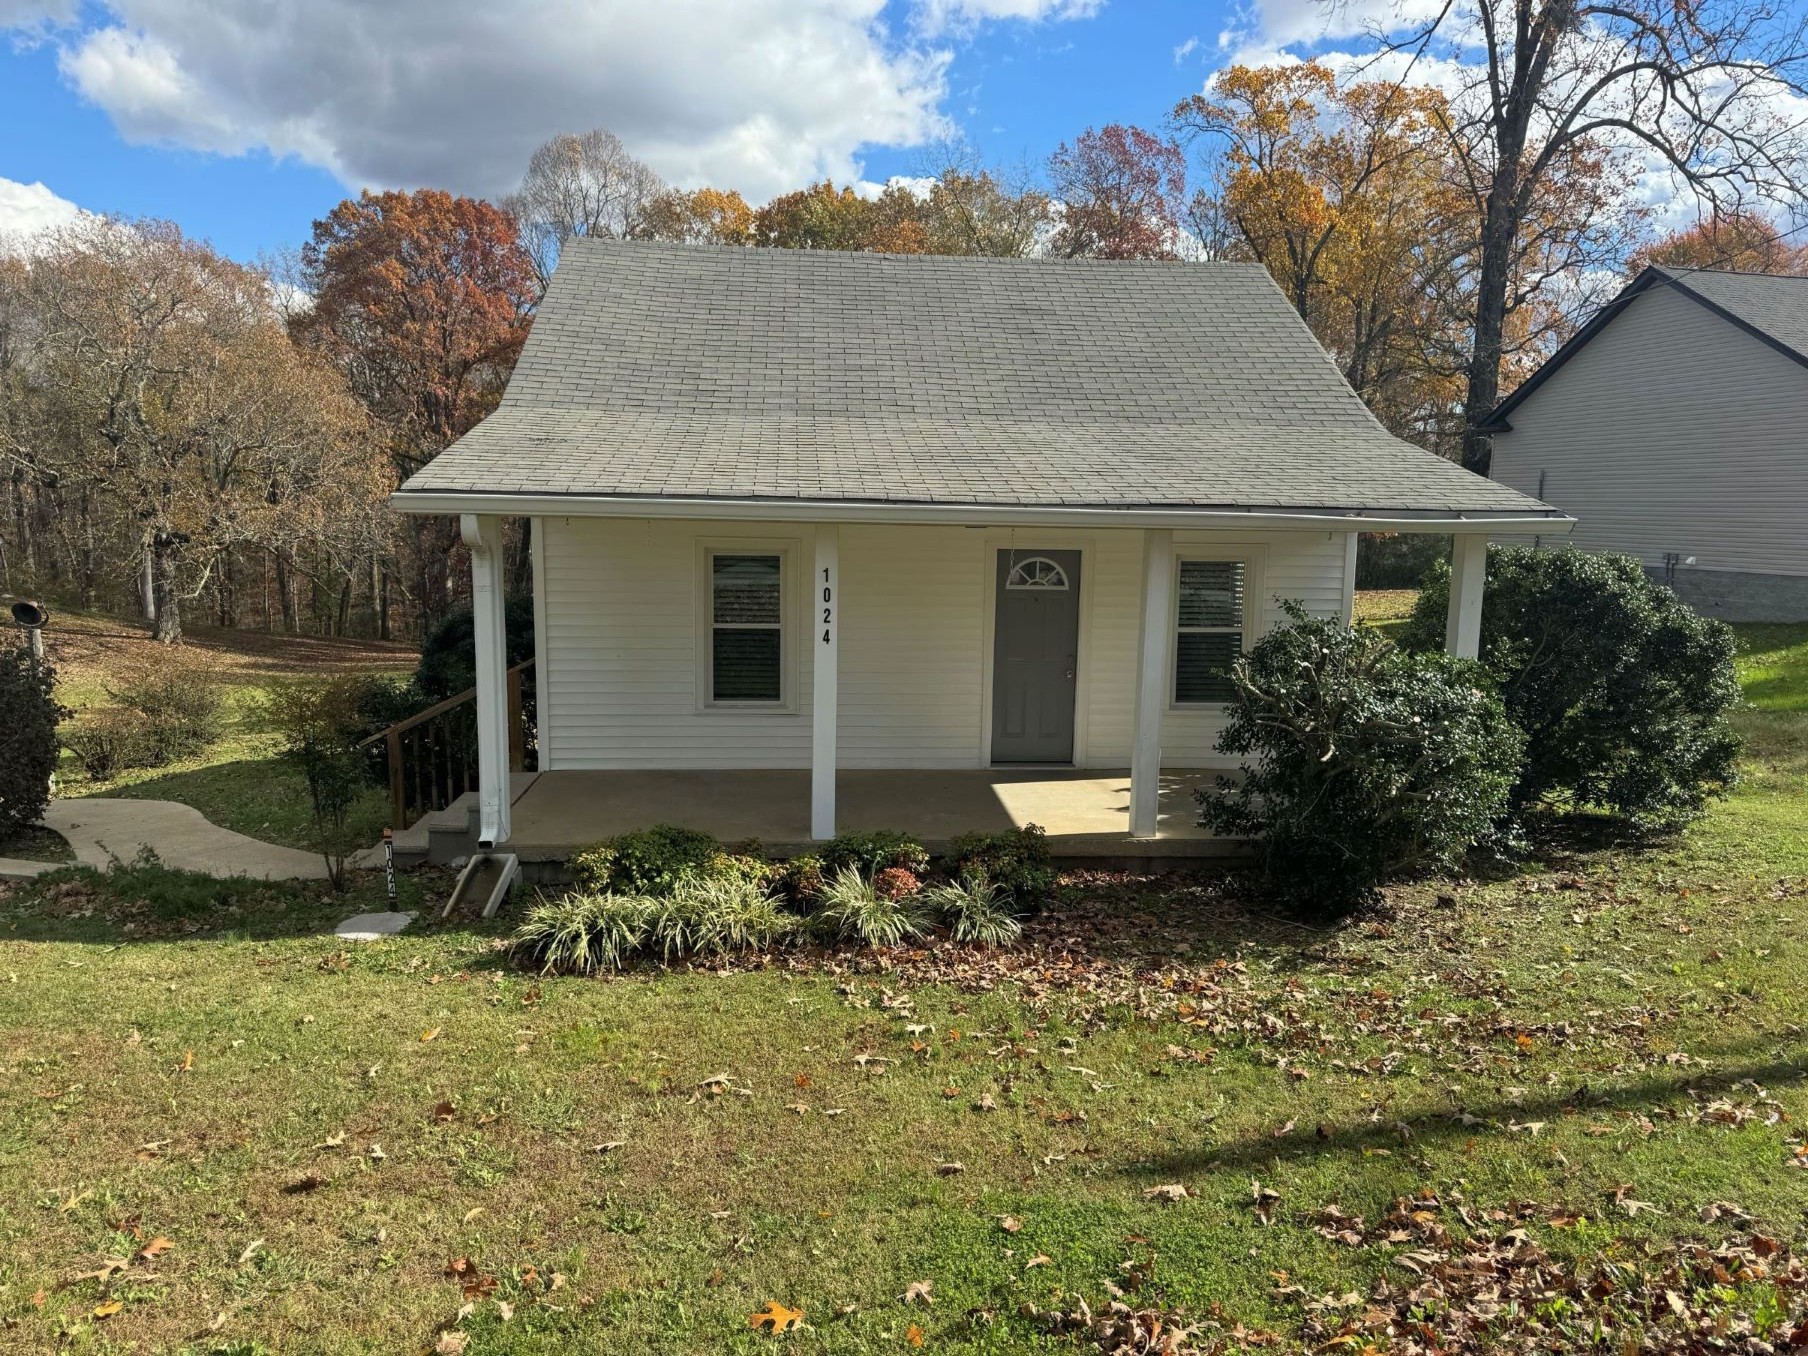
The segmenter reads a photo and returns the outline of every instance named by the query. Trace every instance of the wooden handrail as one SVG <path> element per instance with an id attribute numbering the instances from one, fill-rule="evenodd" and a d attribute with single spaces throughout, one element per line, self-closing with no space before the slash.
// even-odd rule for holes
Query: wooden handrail
<path id="1" fill-rule="evenodd" d="M 476 691 L 474 687 L 442 701 L 359 742 L 359 750 L 384 743 L 392 828 L 405 829 L 419 814 L 442 808 L 476 785 L 474 718 L 462 719 L 455 729 L 443 718 L 472 706 Z M 506 670 L 505 704 L 509 720 L 508 772 L 523 771 L 526 759 L 526 732 L 523 713 L 523 672 L 535 664 L 531 658 Z"/>
<path id="2" fill-rule="evenodd" d="M 447 711 L 474 700 L 477 690 L 473 687 L 440 702 L 360 741 L 354 748 L 362 749 L 393 736 L 397 736 Z M 519 674 L 534 665 L 535 659 L 531 657 L 507 670 L 512 691 L 519 691 Z"/>

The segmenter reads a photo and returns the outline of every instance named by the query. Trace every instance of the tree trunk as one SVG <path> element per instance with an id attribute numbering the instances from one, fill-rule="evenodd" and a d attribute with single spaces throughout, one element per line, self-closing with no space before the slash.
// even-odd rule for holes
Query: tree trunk
<path id="1" fill-rule="evenodd" d="M 151 558 L 153 567 L 154 625 L 154 639 L 165 644 L 179 644 L 183 638 L 180 602 L 177 584 L 177 541 L 173 535 L 160 530 L 153 537 Z"/>
<path id="2" fill-rule="evenodd" d="M 1524 144 L 1524 130 L 1517 118 L 1497 134 L 1499 160 L 1484 204 L 1471 358 L 1467 379 L 1462 465 L 1480 476 L 1490 473 L 1492 438 L 1479 427 L 1498 403 L 1508 293 L 1521 213 L 1518 201 L 1520 189 L 1519 160 Z"/>
<path id="3" fill-rule="evenodd" d="M 154 550 L 151 541 L 147 539 L 142 552 L 139 586 L 141 607 L 144 620 L 154 624 L 158 617 L 158 607 L 156 591 Z"/>
<path id="4" fill-rule="evenodd" d="M 293 571 L 289 567 L 286 552 L 275 552 L 276 588 L 280 610 L 282 629 L 286 634 L 294 634 L 297 630 L 296 602 L 294 591 Z"/>

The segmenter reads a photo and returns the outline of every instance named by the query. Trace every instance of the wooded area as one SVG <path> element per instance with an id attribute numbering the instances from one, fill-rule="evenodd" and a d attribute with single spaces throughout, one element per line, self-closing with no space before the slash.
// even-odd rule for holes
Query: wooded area
<path id="1" fill-rule="evenodd" d="M 958 145 L 875 192 L 823 181 L 755 207 L 733 189 L 669 187 L 607 130 L 553 137 L 531 156 L 518 191 L 496 204 L 434 190 L 365 192 L 333 209 L 292 256 L 254 267 L 227 260 L 169 223 L 87 219 L 0 253 L 0 588 L 151 619 L 161 640 L 180 640 L 184 614 L 222 625 L 388 638 L 416 637 L 456 605 L 466 570 L 455 524 L 391 515 L 384 496 L 495 407 L 561 249 L 580 234 L 752 247 L 1262 263 L 1391 431 L 1485 472 L 1488 440 L 1472 426 L 1598 303 L 1645 263 L 1808 273 L 1803 221 L 1804 127 L 1785 96 L 1804 96 L 1805 24 L 1786 10 L 1716 1 L 1687 9 L 1475 0 L 1459 42 L 1448 11 L 1352 72 L 1313 62 L 1225 69 L 1175 107 L 1163 128 L 1090 128 L 1059 147 L 1041 169 L 1002 170 Z M 1662 170 L 1700 206 L 1698 225 L 1660 236 L 1641 177 Z M 1383 58 L 1454 62 L 1455 77 L 1434 83 L 1382 77 Z M 513 582 L 525 590 L 528 555 L 523 531 L 511 542 Z"/>

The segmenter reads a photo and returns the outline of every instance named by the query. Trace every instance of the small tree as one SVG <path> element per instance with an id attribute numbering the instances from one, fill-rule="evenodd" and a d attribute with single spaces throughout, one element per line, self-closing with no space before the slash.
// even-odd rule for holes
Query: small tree
<path id="1" fill-rule="evenodd" d="M 47 666 L 35 664 L 28 648 L 21 646 L 0 650 L 0 834 L 7 834 L 36 823 L 42 816 L 50 798 L 50 786 L 58 758 L 57 726 L 70 713 L 54 700 L 54 671 Z"/>
<path id="2" fill-rule="evenodd" d="M 263 715 L 265 727 L 284 741 L 282 756 L 301 771 L 308 791 L 312 822 L 312 846 L 322 854 L 334 890 L 347 888 L 347 858 L 364 845 L 353 811 L 369 789 L 367 763 L 355 746 L 363 731 L 363 714 L 371 679 L 346 674 L 325 682 L 290 680 L 274 684 L 264 704 Z"/>
<path id="3" fill-rule="evenodd" d="M 1220 779 L 1217 789 L 1201 790 L 1202 823 L 1216 832 L 1260 839 L 1263 871 L 1284 896 L 1300 907 L 1339 912 L 1359 902 L 1378 885 L 1410 872 L 1455 864 L 1506 812 L 1523 744 L 1477 665 L 1445 656 L 1401 651 L 1377 631 L 1309 618 L 1291 604 L 1292 623 L 1269 632 L 1232 669 L 1237 692 L 1217 749 L 1247 758 L 1240 780 Z"/>
<path id="4" fill-rule="evenodd" d="M 1481 660 L 1501 692 L 1508 714 L 1528 739 L 1524 767 L 1512 793 L 1516 809 L 1550 802 L 1603 807 L 1642 831 L 1670 830 L 1697 816 L 1734 781 L 1739 742 L 1727 718 L 1740 696 L 1734 665 L 1735 639 L 1729 627 L 1695 613 L 1631 557 L 1525 547 L 1494 547 L 1489 550 L 1481 632 Z M 1429 651 L 1442 646 L 1449 587 L 1449 566 L 1440 562 L 1428 576 L 1402 643 Z"/>

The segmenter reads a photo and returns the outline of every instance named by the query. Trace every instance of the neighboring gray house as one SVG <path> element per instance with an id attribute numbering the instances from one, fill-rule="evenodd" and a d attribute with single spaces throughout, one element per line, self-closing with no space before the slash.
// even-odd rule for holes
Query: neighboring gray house
<path id="1" fill-rule="evenodd" d="M 1649 267 L 1494 411 L 1493 479 L 1560 507 L 1579 522 L 1569 540 L 1582 548 L 1633 554 L 1701 611 L 1732 620 L 1808 620 L 1808 278 Z"/>
<path id="2" fill-rule="evenodd" d="M 1034 819 L 1061 851 L 1119 850 L 1126 837 L 1198 837 L 1186 773 L 1215 763 L 1232 660 L 1298 599 L 1314 615 L 1349 618 L 1357 533 L 1378 530 L 1458 534 L 1450 645 L 1475 653 L 1488 533 L 1566 531 L 1563 514 L 1391 436 L 1365 408 L 1259 265 L 949 258 L 581 240 L 567 246 L 499 409 L 403 485 L 392 501 L 404 513 L 458 514 L 472 552 L 479 666 L 482 838 L 531 856 L 662 820 L 789 845 L 852 828 L 896 827 L 928 839 Z M 503 516 L 532 521 L 539 775 L 509 790 L 499 560 Z"/>

